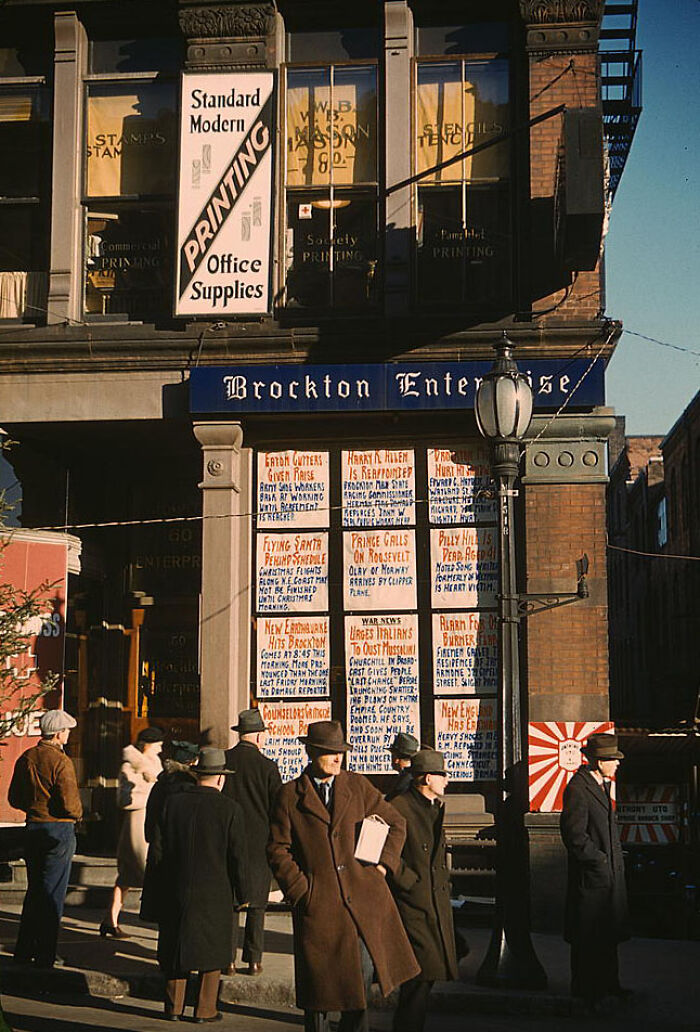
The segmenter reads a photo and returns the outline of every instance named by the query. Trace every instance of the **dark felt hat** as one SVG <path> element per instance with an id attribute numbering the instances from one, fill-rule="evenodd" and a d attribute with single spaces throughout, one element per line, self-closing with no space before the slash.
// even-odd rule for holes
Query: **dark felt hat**
<path id="1" fill-rule="evenodd" d="M 146 727 L 140 731 L 137 737 L 137 742 L 142 743 L 149 743 L 162 742 L 164 739 L 164 733 L 157 727 Z"/>
<path id="2" fill-rule="evenodd" d="M 178 763 L 189 764 L 197 758 L 199 751 L 199 747 L 194 743 L 187 741 L 171 741 L 171 757 Z"/>
<path id="3" fill-rule="evenodd" d="M 410 770 L 412 775 L 429 774 L 447 774 L 443 753 L 432 749 L 419 749 L 412 758 Z"/>
<path id="4" fill-rule="evenodd" d="M 259 732 L 267 729 L 258 708 L 252 708 L 240 712 L 237 725 L 233 725 L 231 729 L 236 731 L 240 734 L 245 734 Z"/>
<path id="5" fill-rule="evenodd" d="M 414 736 L 408 733 L 397 733 L 389 748 L 391 752 L 402 758 L 409 758 L 416 754 L 420 748 L 420 743 Z"/>
<path id="6" fill-rule="evenodd" d="M 197 763 L 191 767 L 191 772 L 198 776 L 210 776 L 218 774 L 233 774 L 236 772 L 226 768 L 226 760 L 224 751 L 220 749 L 212 747 L 203 747 L 199 752 Z"/>
<path id="7" fill-rule="evenodd" d="M 589 736 L 585 745 L 581 750 L 588 759 L 595 760 L 624 759 L 624 754 L 618 749 L 618 737 L 616 734 L 604 733 L 597 733 Z"/>
<path id="8" fill-rule="evenodd" d="M 330 753 L 345 752 L 352 749 L 351 745 L 345 741 L 342 727 L 339 721 L 333 720 L 323 720 L 310 723 L 308 727 L 308 733 L 304 736 L 299 736 L 299 741 L 311 747 Z"/>

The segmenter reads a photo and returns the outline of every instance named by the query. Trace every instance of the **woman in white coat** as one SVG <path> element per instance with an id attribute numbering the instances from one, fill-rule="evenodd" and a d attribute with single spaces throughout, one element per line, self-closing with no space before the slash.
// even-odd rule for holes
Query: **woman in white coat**
<path id="1" fill-rule="evenodd" d="M 100 936 L 128 937 L 117 921 L 129 888 L 142 888 L 146 862 L 147 844 L 144 832 L 146 806 L 150 792 L 162 768 L 160 755 L 163 747 L 163 733 L 155 727 L 147 727 L 139 733 L 136 743 L 128 746 L 123 750 L 117 797 L 118 806 L 125 812 L 117 847 L 117 862 L 118 872 L 110 906 L 100 926 Z"/>

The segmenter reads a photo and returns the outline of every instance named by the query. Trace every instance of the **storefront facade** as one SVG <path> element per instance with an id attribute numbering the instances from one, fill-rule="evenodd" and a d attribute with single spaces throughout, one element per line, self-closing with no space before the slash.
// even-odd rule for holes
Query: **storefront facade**
<path id="1" fill-rule="evenodd" d="M 0 131 L 18 159 L 8 164 L 0 214 L 2 297 L 0 397 L 3 425 L 18 443 L 9 456 L 23 484 L 22 522 L 29 527 L 70 527 L 83 541 L 82 574 L 73 611 L 88 695 L 81 718 L 87 783 L 106 827 L 120 745 L 150 719 L 178 737 L 202 734 L 227 747 L 236 712 L 253 702 L 264 707 L 288 776 L 300 762 L 293 740 L 304 718 L 333 714 L 355 741 L 354 768 L 378 776 L 388 771 L 387 739 L 394 730 L 409 730 L 450 753 L 457 790 L 492 795 L 497 626 L 495 620 L 496 533 L 486 454 L 473 417 L 474 390 L 505 330 L 536 391 L 536 411 L 517 501 L 522 591 L 574 591 L 578 557 L 589 555 L 589 599 L 533 618 L 522 629 L 522 670 L 530 721 L 608 719 L 605 534 L 605 441 L 613 423 L 604 405 L 604 369 L 621 328 L 605 319 L 600 255 L 605 199 L 598 39 L 603 3 L 492 3 L 466 5 L 388 0 L 381 4 L 287 3 L 77 3 L 74 9 L 10 0 L 0 14 Z"/>

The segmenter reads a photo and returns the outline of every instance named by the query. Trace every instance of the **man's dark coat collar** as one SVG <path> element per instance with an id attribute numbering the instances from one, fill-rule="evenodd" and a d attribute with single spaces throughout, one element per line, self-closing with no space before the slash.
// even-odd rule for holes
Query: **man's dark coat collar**
<path id="1" fill-rule="evenodd" d="M 333 814 L 329 814 L 320 797 L 314 785 L 308 767 L 297 780 L 297 791 L 300 808 L 316 816 L 331 826 L 336 825 L 341 819 L 350 802 L 351 794 L 347 772 L 341 771 L 334 777 L 333 786 Z"/>
<path id="2" fill-rule="evenodd" d="M 604 789 L 593 776 L 588 767 L 582 765 L 577 772 L 580 777 L 582 784 L 607 811 L 610 807 L 609 798 Z"/>

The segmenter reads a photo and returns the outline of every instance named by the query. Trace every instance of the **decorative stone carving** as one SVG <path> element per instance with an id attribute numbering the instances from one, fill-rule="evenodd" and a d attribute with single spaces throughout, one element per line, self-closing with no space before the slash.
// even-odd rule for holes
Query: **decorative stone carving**
<path id="1" fill-rule="evenodd" d="M 225 6 L 186 7 L 179 11 L 179 21 L 182 32 L 188 39 L 240 38 L 261 37 L 267 35 L 271 30 L 275 9 L 273 3 L 262 3 Z"/>
<path id="2" fill-rule="evenodd" d="M 605 445 L 604 441 L 588 440 L 572 441 L 543 439 L 526 446 L 525 470 L 523 479 L 524 483 L 607 483 L 605 463 Z"/>
<path id="3" fill-rule="evenodd" d="M 602 17 L 604 5 L 603 0 L 519 0 L 521 15 L 525 23 L 541 25 L 590 22 L 599 23 Z"/>

